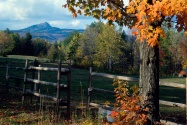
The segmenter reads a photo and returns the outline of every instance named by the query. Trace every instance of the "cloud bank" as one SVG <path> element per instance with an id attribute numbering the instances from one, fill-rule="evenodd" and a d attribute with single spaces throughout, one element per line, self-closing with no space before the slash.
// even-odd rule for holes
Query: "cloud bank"
<path id="1" fill-rule="evenodd" d="M 62 28 L 66 28 L 83 29 L 88 25 L 93 22 L 97 20 L 92 17 L 89 17 L 79 16 L 76 18 L 72 18 L 71 14 L 67 9 L 62 7 L 63 4 L 65 4 L 66 0 L 0 0 L 0 21 L 1 25 L 0 26 L 0 30 L 3 30 L 7 28 L 14 30 L 25 28 L 32 25 L 41 23 L 46 22 L 47 22 L 52 26 Z M 123 1 L 127 1 L 129 0 L 125 0 Z"/>

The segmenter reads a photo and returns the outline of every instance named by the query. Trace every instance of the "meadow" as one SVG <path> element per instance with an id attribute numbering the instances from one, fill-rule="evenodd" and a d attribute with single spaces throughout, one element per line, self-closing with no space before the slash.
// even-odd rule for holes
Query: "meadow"
<path id="1" fill-rule="evenodd" d="M 53 116 L 54 114 L 49 109 L 44 106 L 48 102 L 44 99 L 40 102 L 41 106 L 37 106 L 36 103 L 37 98 L 36 97 L 32 105 L 30 102 L 30 98 L 27 98 L 26 102 L 22 106 L 21 101 L 22 91 L 17 91 L 13 89 L 10 89 L 9 93 L 6 93 L 4 87 L 0 86 L 0 117 L 0 124 L 49 124 L 53 123 L 58 124 L 68 124 L 62 117 L 60 120 L 56 120 Z M 71 124 L 88 124 L 90 123 L 95 124 L 99 124 L 103 122 L 99 117 L 97 113 L 93 114 L 86 110 L 87 98 L 87 92 L 89 77 L 89 69 L 80 69 L 72 68 L 71 73 L 71 103 L 72 107 L 71 114 Z M 185 109 L 178 107 L 160 105 L 160 113 L 162 119 L 168 120 L 180 123 L 185 123 Z M 185 89 L 179 89 L 177 88 L 160 86 L 160 99 L 163 100 L 181 103 L 186 103 L 185 96 Z M 1 64 L 4 64 L 6 61 L 11 62 L 18 62 L 14 64 L 20 67 L 24 67 L 25 58 L 29 58 L 32 65 L 32 60 L 36 59 L 42 62 L 42 66 L 58 67 L 56 63 L 50 63 L 45 59 L 39 59 L 35 57 L 15 56 L 10 56 L 7 58 L 1 58 Z M 105 89 L 113 91 L 113 90 L 116 87 L 112 85 L 113 81 L 114 80 L 100 77 L 93 77 L 93 86 L 99 88 Z M 103 104 L 107 101 L 111 102 L 111 103 L 115 102 L 115 97 L 114 95 L 99 93 L 93 93 L 93 101 L 99 103 L 103 103 Z M 41 73 L 42 75 L 42 80 L 53 82 L 56 82 L 56 78 L 57 76 L 56 72 L 47 72 L 45 71 Z M 169 82 L 174 82 L 182 84 L 185 84 L 185 78 L 171 77 L 166 77 L 159 80 Z M 42 86 L 42 92 L 49 95 L 55 95 L 56 93 L 54 87 Z M 12 70 L 11 75 L 17 75 L 15 76 L 23 77 L 24 72 L 22 71 Z M 5 70 L 0 70 L 0 75 L 5 75 Z M 15 81 L 11 79 L 10 84 L 15 86 Z M 139 84 L 136 82 L 130 82 L 129 85 Z M 66 83 L 66 78 L 62 76 L 62 81 Z M 61 96 L 66 98 L 65 92 L 62 92 Z M 6 81 L 1 77 L 0 84 Z M 19 86 L 22 87 L 22 84 Z"/>

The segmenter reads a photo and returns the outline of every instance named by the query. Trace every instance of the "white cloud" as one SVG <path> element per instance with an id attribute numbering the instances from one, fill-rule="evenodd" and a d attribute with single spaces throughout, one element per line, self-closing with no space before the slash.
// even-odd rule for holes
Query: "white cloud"
<path id="1" fill-rule="evenodd" d="M 0 0 L 0 23 L 1 21 L 0 29 L 3 30 L 7 28 L 12 29 L 10 30 L 17 29 L 21 29 L 27 27 L 31 25 L 37 24 L 45 22 L 49 22 L 52 26 L 62 28 L 72 28 L 81 29 L 85 28 L 85 26 L 96 20 L 92 17 L 78 16 L 77 18 L 73 19 L 71 14 L 68 10 L 67 8 L 63 8 L 62 5 L 66 3 L 66 0 Z M 125 3 L 128 3 L 128 0 L 124 0 Z"/>
<path id="2" fill-rule="evenodd" d="M 64 8 L 61 6 L 67 2 L 64 0 L 0 0 L 0 23 L 1 21 L 0 29 L 10 28 L 11 29 L 18 29 L 22 28 L 35 24 L 45 22 L 53 22 L 52 24 L 55 22 L 63 23 L 73 17 L 71 15 L 67 8 Z M 57 26 L 57 24 L 55 23 L 54 26 Z M 63 21 L 61 22 L 58 21 Z"/>
<path id="3" fill-rule="evenodd" d="M 80 24 L 80 20 L 75 20 L 71 22 L 72 27 L 73 26 L 76 26 Z"/>

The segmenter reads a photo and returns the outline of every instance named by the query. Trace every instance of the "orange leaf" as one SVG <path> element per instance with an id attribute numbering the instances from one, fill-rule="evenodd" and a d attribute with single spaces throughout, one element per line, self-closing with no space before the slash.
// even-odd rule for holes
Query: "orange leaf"
<path id="1" fill-rule="evenodd" d="M 119 113 L 115 111 L 112 111 L 110 115 L 112 117 L 117 117 L 115 116 L 119 115 Z"/>
<path id="2" fill-rule="evenodd" d="M 72 15 L 73 18 L 77 17 L 77 15 L 78 14 L 74 13 Z"/>

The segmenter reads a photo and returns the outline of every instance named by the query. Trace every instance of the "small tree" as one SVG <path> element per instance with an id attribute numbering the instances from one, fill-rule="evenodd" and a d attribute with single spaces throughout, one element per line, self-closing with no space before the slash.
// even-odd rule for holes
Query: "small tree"
<path id="1" fill-rule="evenodd" d="M 56 62 L 54 61 L 56 60 L 58 56 L 58 52 L 56 47 L 53 45 L 52 44 L 48 51 L 47 55 L 48 59 L 52 62 Z"/>
<path id="2" fill-rule="evenodd" d="M 15 43 L 13 39 L 10 35 L 11 34 L 7 34 L 1 31 L 0 32 L 0 54 L 1 56 L 5 56 L 12 51 L 15 45 Z"/>

